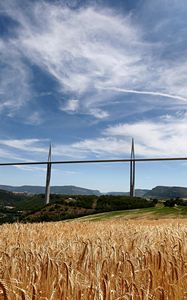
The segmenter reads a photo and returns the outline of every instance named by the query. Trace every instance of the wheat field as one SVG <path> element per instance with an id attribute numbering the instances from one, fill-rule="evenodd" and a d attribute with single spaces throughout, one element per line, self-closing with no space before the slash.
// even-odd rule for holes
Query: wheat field
<path id="1" fill-rule="evenodd" d="M 152 299 L 159 300 L 163 299 L 174 300 L 187 299 L 187 220 L 173 220 L 151 221 L 116 220 L 114 221 L 86 222 L 65 222 L 30 224 L 5 224 L 1 226 L 0 245 L 0 300 L 6 299 L 59 300 L 77 300 L 81 299 L 88 300 L 109 300 Z"/>

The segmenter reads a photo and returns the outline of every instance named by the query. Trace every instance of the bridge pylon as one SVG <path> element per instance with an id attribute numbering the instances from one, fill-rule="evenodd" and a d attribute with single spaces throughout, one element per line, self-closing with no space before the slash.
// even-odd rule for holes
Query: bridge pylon
<path id="1" fill-rule="evenodd" d="M 130 197 L 134 197 L 135 195 L 135 152 L 134 143 L 134 139 L 132 138 L 131 152 L 130 163 Z"/>
<path id="2" fill-rule="evenodd" d="M 48 160 L 47 167 L 46 180 L 45 195 L 45 203 L 48 204 L 50 200 L 50 188 L 51 172 L 51 145 L 50 143 L 49 149 Z"/>

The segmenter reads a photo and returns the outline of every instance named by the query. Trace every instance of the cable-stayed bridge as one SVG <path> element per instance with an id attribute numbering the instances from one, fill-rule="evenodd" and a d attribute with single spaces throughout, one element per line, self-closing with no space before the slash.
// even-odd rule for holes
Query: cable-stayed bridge
<path id="1" fill-rule="evenodd" d="M 130 181 L 130 196 L 133 197 L 135 196 L 135 191 L 136 163 L 138 162 L 169 161 L 178 161 L 187 160 L 187 157 L 169 157 L 137 158 L 135 156 L 135 146 L 134 139 L 132 139 L 131 151 L 129 159 L 111 159 L 89 160 L 72 160 L 56 161 L 52 161 L 51 158 L 52 152 L 52 148 L 50 144 L 49 149 L 48 159 L 47 161 L 43 161 L 21 162 L 10 162 L 0 163 L 0 167 L 7 166 L 13 166 L 34 165 L 47 165 L 46 180 L 45 198 L 46 204 L 48 204 L 50 200 L 50 185 L 51 173 L 52 165 L 55 164 L 77 164 L 108 163 L 129 163 L 130 167 L 130 173 L 129 171 Z"/>

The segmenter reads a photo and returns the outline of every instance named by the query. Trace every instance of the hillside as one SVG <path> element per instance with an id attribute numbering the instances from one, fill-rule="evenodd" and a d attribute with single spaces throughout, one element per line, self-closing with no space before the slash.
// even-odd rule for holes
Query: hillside
<path id="1" fill-rule="evenodd" d="M 187 217 L 187 206 L 167 207 L 161 206 L 157 206 L 155 207 L 145 208 L 129 210 L 116 211 L 100 213 L 86 216 L 80 218 L 77 220 L 84 221 L 97 221 L 121 219 L 128 220 L 150 220 L 171 219 L 186 219 Z"/>
<path id="2" fill-rule="evenodd" d="M 178 197 L 183 198 L 187 198 L 187 189 L 186 187 L 166 186 L 157 186 L 152 189 L 153 190 L 143 189 L 136 189 L 135 192 L 136 197 L 155 198 L 162 199 L 174 198 Z M 51 194 L 68 195 L 95 195 L 97 196 L 102 195 L 125 196 L 129 196 L 129 192 L 114 192 L 116 191 L 105 193 L 107 194 L 102 194 L 99 190 L 95 190 L 89 189 L 84 188 L 71 185 L 66 185 L 68 186 L 51 186 Z M 0 190 L 9 191 L 9 192 L 18 193 L 26 193 L 32 195 L 44 194 L 45 192 L 45 187 L 43 186 L 34 186 L 26 185 L 20 186 L 0 185 Z"/>
<path id="3" fill-rule="evenodd" d="M 67 185 L 69 186 L 51 186 L 51 193 L 54 194 L 73 195 L 102 195 L 102 194 L 99 190 L 95 190 L 89 189 L 84 188 L 71 185 Z M 43 186 L 34 186 L 26 185 L 20 186 L 0 185 L 0 189 L 3 190 L 11 192 L 19 193 L 38 194 L 44 194 L 45 192 L 45 187 Z M 136 189 L 134 194 L 138 197 L 142 197 L 151 190 L 145 189 Z M 117 192 L 113 191 L 115 192 L 109 192 L 105 194 L 110 195 L 116 195 L 114 196 L 124 195 L 129 196 L 129 192 Z"/>
<path id="4" fill-rule="evenodd" d="M 144 198 L 136 197 L 132 198 L 128 196 L 116 195 L 103 195 L 99 196 L 91 195 L 72 195 L 71 197 L 66 195 L 51 194 L 50 204 L 45 205 L 45 194 L 33 195 L 15 194 L 11 192 L 0 190 L 0 224 L 7 222 L 9 223 L 17 221 L 26 222 L 57 221 L 86 216 L 82 220 L 96 220 L 121 217 L 129 219 L 134 218 L 147 219 L 174 218 L 178 217 L 182 218 L 187 216 L 187 206 L 182 204 L 175 207 L 163 207 L 163 203 L 159 203 L 155 208 L 155 201 L 148 201 Z"/>
<path id="5" fill-rule="evenodd" d="M 76 196 L 72 198 L 68 198 L 66 199 L 58 194 L 58 199 L 53 198 L 50 204 L 47 205 L 37 211 L 29 213 L 25 216 L 23 220 L 31 222 L 46 221 L 55 221 L 60 220 L 69 219 L 85 215 L 91 215 L 89 214 L 104 212 L 117 210 L 132 209 L 149 207 L 153 207 L 155 205 L 154 202 L 148 201 L 142 198 L 134 197 L 133 199 L 127 196 L 121 196 L 103 195 L 98 197 L 96 196 Z"/>
<path id="6" fill-rule="evenodd" d="M 11 192 L 3 190 L 0 190 L 0 206 L 15 206 L 20 204 L 18 203 L 24 199 L 25 201 L 25 199 L 24 195 L 17 195 Z"/>
<path id="7" fill-rule="evenodd" d="M 165 186 L 157 186 L 143 196 L 147 197 L 164 198 L 162 199 L 170 198 L 174 198 L 178 197 L 183 198 L 187 198 L 187 188 L 185 187 L 179 187 L 171 186 L 173 187 Z"/>
<path id="8" fill-rule="evenodd" d="M 26 222 L 28 221 L 32 222 L 39 221 L 51 221 L 69 219 L 91 214 L 96 213 L 108 211 L 141 208 L 154 206 L 154 202 L 145 200 L 145 199 L 136 197 L 132 198 L 128 196 L 123 196 L 103 195 L 99 196 L 93 195 L 71 195 L 71 197 L 65 195 L 55 194 L 51 194 L 50 201 L 49 205 L 45 205 L 45 194 L 31 195 L 15 194 L 11 192 L 5 191 L 1 191 L 0 196 L 0 223 L 8 222 L 12 222 L 18 220 Z"/>
<path id="9" fill-rule="evenodd" d="M 145 189 L 135 189 L 135 194 L 137 197 L 154 198 L 162 199 L 175 198 L 177 197 L 182 198 L 187 198 L 187 188 L 185 187 L 167 186 L 157 186 L 152 189 L 153 190 Z M 129 192 L 109 192 L 108 195 L 129 195 Z"/>
<path id="10" fill-rule="evenodd" d="M 88 189 L 70 185 L 66 186 L 51 186 L 51 193 L 54 194 L 73 195 L 100 195 L 101 193 L 97 190 Z M 0 185 L 0 189 L 12 192 L 21 193 L 40 194 L 44 194 L 45 192 L 45 187 L 43 186 L 32 186 L 28 185 L 18 186 Z"/>

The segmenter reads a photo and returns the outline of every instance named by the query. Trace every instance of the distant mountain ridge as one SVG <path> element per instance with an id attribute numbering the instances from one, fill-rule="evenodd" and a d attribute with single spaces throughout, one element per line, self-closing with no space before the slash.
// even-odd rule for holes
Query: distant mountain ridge
<path id="1" fill-rule="evenodd" d="M 187 187 L 167 186 L 157 186 L 152 189 L 153 190 L 143 189 L 136 189 L 135 192 L 135 196 L 139 197 L 152 198 L 164 198 L 162 199 L 169 198 L 174 198 L 178 197 L 183 198 L 187 198 Z M 75 195 L 97 195 L 97 196 L 105 194 L 108 195 L 114 195 L 118 196 L 121 195 L 128 196 L 130 192 L 114 192 L 102 193 L 98 190 L 96 190 L 88 189 L 71 185 L 66 185 L 68 186 L 51 186 L 51 192 L 52 194 Z M 34 186 L 26 185 L 20 186 L 0 185 L 0 189 L 3 190 L 16 193 L 40 194 L 44 194 L 45 192 L 45 187 L 43 186 Z"/>
<path id="2" fill-rule="evenodd" d="M 69 185 L 67 186 L 51 186 L 51 193 L 54 194 L 74 195 L 96 195 L 98 196 L 103 194 L 120 196 L 118 195 L 124 195 L 128 196 L 130 192 L 114 192 L 102 193 L 98 190 L 87 189 L 85 188 Z M 33 186 L 29 185 L 17 186 L 4 185 L 0 185 L 0 189 L 6 191 L 18 193 L 43 194 L 45 193 L 45 187 L 43 186 Z M 134 194 L 138 197 L 142 197 L 151 190 L 145 189 L 136 189 Z"/>
<path id="3" fill-rule="evenodd" d="M 178 197 L 183 198 L 187 198 L 187 187 L 171 186 L 157 186 L 155 187 L 144 195 L 144 197 L 148 197 L 165 198 L 174 198 Z"/>
<path id="4" fill-rule="evenodd" d="M 100 191 L 99 190 L 95 190 L 78 187 L 76 186 L 69 185 L 67 186 L 51 186 L 51 193 L 57 194 L 72 195 L 101 195 Z M 45 192 L 45 187 L 43 186 L 32 186 L 28 185 L 18 186 L 0 185 L 0 189 L 3 190 L 11 192 L 20 193 L 40 194 L 44 194 Z"/>
<path id="5" fill-rule="evenodd" d="M 135 192 L 135 196 L 139 197 L 150 198 L 167 199 L 180 197 L 178 198 L 187 198 L 187 187 L 171 186 L 157 186 L 150 190 L 146 189 L 136 189 Z M 106 194 L 114 195 L 118 196 L 119 195 L 129 195 L 129 192 L 111 192 Z"/>

